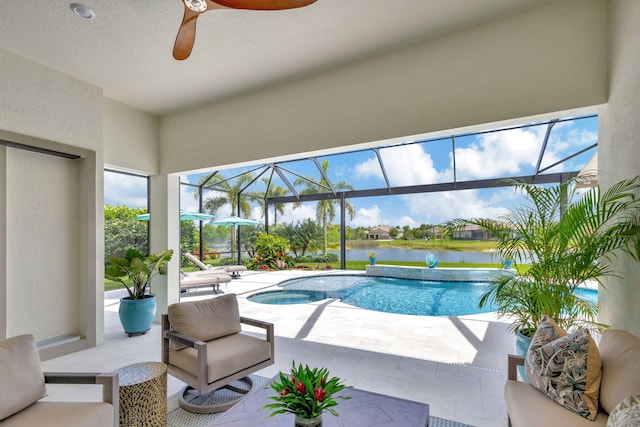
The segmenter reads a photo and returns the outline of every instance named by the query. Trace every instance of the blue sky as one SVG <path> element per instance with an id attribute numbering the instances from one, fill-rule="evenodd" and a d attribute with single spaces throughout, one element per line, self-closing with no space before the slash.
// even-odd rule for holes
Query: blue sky
<path id="1" fill-rule="evenodd" d="M 511 188 L 489 189 L 351 199 L 357 213 L 353 220 L 347 220 L 348 225 L 369 227 L 382 224 L 416 227 L 423 223 L 434 224 L 460 217 L 497 217 L 506 209 L 520 202 Z M 455 136 L 456 181 L 461 181 L 533 174 L 547 127 L 543 125 L 472 135 Z M 420 142 L 408 141 L 403 145 L 379 148 L 391 186 L 401 186 L 453 182 L 452 143 L 450 138 Z M 329 160 L 328 176 L 332 182 L 346 181 L 358 190 L 385 187 L 385 181 L 374 151 L 364 150 L 357 152 L 318 157 L 318 161 Z M 597 117 L 557 123 L 553 128 L 541 165 L 543 169 L 597 142 Z M 146 184 L 142 180 L 107 172 L 105 176 L 105 204 L 126 204 L 133 207 L 146 206 Z M 284 173 L 291 183 L 299 176 L 319 176 L 315 166 L 309 159 L 285 163 L 284 167 L 294 173 Z M 285 209 L 285 214 L 278 217 L 279 222 L 294 222 L 307 218 L 315 218 L 315 203 L 306 203 L 296 210 L 289 204 Z M 580 171 L 596 151 L 590 150 L 544 172 Z M 197 210 L 197 202 L 190 187 L 182 186 L 181 207 L 186 210 Z M 229 170 L 220 172 L 227 178 L 256 166 Z M 181 177 L 183 182 L 197 183 L 203 173 Z M 254 186 L 253 191 L 264 191 L 265 186 L 259 179 Z M 224 206 L 218 216 L 227 216 L 231 214 L 230 206 Z M 254 206 L 252 219 L 261 220 L 259 207 Z M 275 174 L 271 185 L 287 186 Z"/>

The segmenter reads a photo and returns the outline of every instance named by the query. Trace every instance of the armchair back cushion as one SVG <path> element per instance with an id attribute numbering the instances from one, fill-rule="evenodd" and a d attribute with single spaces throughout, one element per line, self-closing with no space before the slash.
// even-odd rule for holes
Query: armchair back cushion
<path id="1" fill-rule="evenodd" d="M 628 332 L 616 329 L 606 329 L 600 341 L 600 354 L 602 362 L 602 378 L 600 388 L 600 405 L 609 414 L 622 400 L 631 395 L 640 395 L 640 339 Z"/>
<path id="2" fill-rule="evenodd" d="M 179 333 L 184 334 L 205 342 L 225 336 L 241 332 L 241 327 L 239 311 L 237 300 L 235 294 L 226 294 L 221 296 L 205 300 L 199 301 L 184 302 L 170 305 L 168 308 L 168 317 L 174 331 Z M 174 350 L 179 349 L 174 346 Z"/>
<path id="3" fill-rule="evenodd" d="M 46 395 L 45 379 L 42 371 L 40 358 L 33 335 L 21 335 L 0 341 L 0 380 L 0 420 L 4 419 L 31 405 Z"/>

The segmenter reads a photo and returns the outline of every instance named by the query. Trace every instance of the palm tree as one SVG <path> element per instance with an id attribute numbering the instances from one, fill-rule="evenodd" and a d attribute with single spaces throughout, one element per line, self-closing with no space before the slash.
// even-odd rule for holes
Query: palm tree
<path id="1" fill-rule="evenodd" d="M 287 195 L 290 191 L 286 188 L 282 187 L 278 185 L 270 185 L 270 180 L 267 176 L 261 179 L 267 187 L 265 194 L 256 194 L 254 195 L 259 201 L 261 209 L 261 217 L 264 218 L 266 211 L 266 198 L 278 197 L 282 197 Z M 283 216 L 285 209 L 285 203 L 273 203 L 272 205 L 274 212 L 273 225 L 277 227 L 277 218 L 279 212 Z"/>
<path id="2" fill-rule="evenodd" d="M 316 211 L 316 221 L 322 225 L 323 235 L 323 255 L 327 255 L 327 230 L 328 222 L 334 219 L 336 214 L 336 206 L 339 202 L 335 200 L 322 200 L 317 202 Z M 307 177 L 303 178 L 297 178 L 294 182 L 294 186 L 302 185 L 305 187 L 299 194 L 316 194 L 324 192 L 324 188 L 330 187 L 329 183 L 322 177 L 319 184 L 314 182 L 312 178 Z M 354 190 L 353 186 L 345 181 L 341 181 L 332 183 L 332 187 L 336 190 Z M 351 203 L 347 201 L 345 207 L 351 220 L 355 217 L 355 208 Z M 323 160 L 320 165 L 324 171 L 326 177 L 329 166 L 329 160 Z M 301 203 L 295 203 L 294 208 L 300 207 Z"/>
<path id="3" fill-rule="evenodd" d="M 207 187 L 213 187 L 222 194 L 203 199 L 203 207 L 206 213 L 217 216 L 218 212 L 224 205 L 229 204 L 231 208 L 230 213 L 231 216 L 236 216 L 239 208 L 241 216 L 249 217 L 251 212 L 251 206 L 246 197 L 240 197 L 240 192 L 245 186 L 253 181 L 253 175 L 250 173 L 240 175 L 232 185 L 225 177 L 220 174 L 216 175 L 206 183 Z M 231 258 L 235 258 L 236 227 L 231 227 Z M 209 176 L 204 176 L 200 181 L 201 184 L 208 180 Z M 196 192 L 194 197 L 198 198 L 198 193 Z"/>
<path id="4" fill-rule="evenodd" d="M 596 281 L 601 284 L 604 277 L 616 275 L 612 260 L 624 252 L 638 260 L 638 245 L 640 237 L 640 201 L 635 196 L 640 189 L 640 176 L 617 183 L 602 193 L 598 187 L 591 188 L 583 194 L 578 193 L 575 179 L 556 186 L 544 187 L 516 182 L 515 188 L 523 192 L 527 198 L 526 204 L 503 215 L 499 221 L 488 219 L 456 220 L 449 224 L 450 229 L 473 223 L 496 236 L 496 250 L 504 260 L 512 260 L 517 264 L 529 264 L 529 269 L 521 275 L 504 274 L 499 276 L 481 298 L 480 307 L 492 302 L 501 316 L 511 316 L 514 320 L 511 328 L 531 337 L 543 315 L 547 315 L 563 328 L 601 326 L 597 322 L 597 305 L 581 299 L 573 293 L 577 286 L 588 281 Z"/>
<path id="5" fill-rule="evenodd" d="M 300 256 L 304 256 L 307 250 L 317 250 L 320 246 L 320 238 L 321 232 L 318 224 L 310 219 L 305 219 L 304 221 L 296 223 L 284 224 L 276 230 L 274 234 L 285 238 L 289 244 L 290 249 L 296 257 Z"/>

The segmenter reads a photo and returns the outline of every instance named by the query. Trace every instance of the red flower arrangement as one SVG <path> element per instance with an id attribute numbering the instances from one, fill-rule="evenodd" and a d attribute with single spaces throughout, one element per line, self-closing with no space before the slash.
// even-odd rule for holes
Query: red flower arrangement
<path id="1" fill-rule="evenodd" d="M 297 367 L 293 361 L 290 376 L 280 373 L 280 381 L 274 381 L 271 386 L 278 394 L 269 398 L 276 402 L 267 405 L 263 408 L 275 410 L 269 416 L 290 412 L 302 418 L 314 418 L 320 416 L 325 410 L 338 417 L 337 413 L 334 408 L 337 404 L 334 399 L 349 399 L 349 396 L 333 396 L 347 387 L 336 377 L 329 378 L 329 371 L 325 368 L 310 368 L 301 364 Z"/>

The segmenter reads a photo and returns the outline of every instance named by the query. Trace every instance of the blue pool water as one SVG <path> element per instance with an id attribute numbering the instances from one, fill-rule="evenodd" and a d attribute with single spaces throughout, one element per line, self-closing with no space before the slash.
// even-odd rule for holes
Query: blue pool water
<path id="1" fill-rule="evenodd" d="M 254 302 L 266 304 L 298 304 L 319 301 L 330 297 L 329 295 L 323 292 L 289 289 L 291 290 L 281 290 L 262 292 L 249 296 L 248 299 Z"/>
<path id="2" fill-rule="evenodd" d="M 284 290 L 258 293 L 248 297 L 251 301 L 269 304 L 291 304 L 311 302 L 329 298 L 340 299 L 343 303 L 366 309 L 390 313 L 435 316 L 457 316 L 495 311 L 493 307 L 478 308 L 478 300 L 490 284 L 486 282 L 428 281 L 359 275 L 327 275 L 325 276 L 311 276 L 284 281 L 279 285 Z M 578 289 L 579 296 L 597 303 L 597 291 L 589 289 Z"/>

